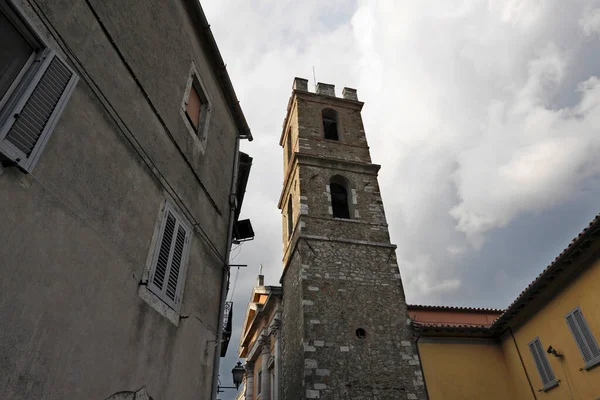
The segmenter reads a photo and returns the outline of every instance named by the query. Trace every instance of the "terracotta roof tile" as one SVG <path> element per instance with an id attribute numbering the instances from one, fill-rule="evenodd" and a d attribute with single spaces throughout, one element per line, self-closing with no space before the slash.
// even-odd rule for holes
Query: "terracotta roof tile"
<path id="1" fill-rule="evenodd" d="M 453 311 L 476 312 L 501 313 L 505 311 L 504 309 L 490 308 L 468 307 L 453 306 L 435 305 L 416 305 L 411 304 L 407 305 L 408 309 L 423 310 L 434 310 Z"/>

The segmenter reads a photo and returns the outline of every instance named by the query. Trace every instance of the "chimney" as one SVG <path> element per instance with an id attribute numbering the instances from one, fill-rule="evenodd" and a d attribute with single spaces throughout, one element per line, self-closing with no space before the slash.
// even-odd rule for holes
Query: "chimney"
<path id="1" fill-rule="evenodd" d="M 335 97 L 335 86 L 331 84 L 327 84 L 320 82 L 317 83 L 316 92 L 317 94 Z"/>
<path id="2" fill-rule="evenodd" d="M 264 286 L 264 275 L 260 274 L 259 276 L 258 274 L 257 285 L 260 286 Z"/>
<path id="3" fill-rule="evenodd" d="M 296 77 L 294 78 L 293 89 L 295 90 L 308 91 L 308 80 L 306 79 Z"/>
<path id="4" fill-rule="evenodd" d="M 352 100 L 354 101 L 358 101 L 357 92 L 357 90 L 352 88 L 344 87 L 343 92 L 342 90 L 342 95 L 344 99 Z"/>

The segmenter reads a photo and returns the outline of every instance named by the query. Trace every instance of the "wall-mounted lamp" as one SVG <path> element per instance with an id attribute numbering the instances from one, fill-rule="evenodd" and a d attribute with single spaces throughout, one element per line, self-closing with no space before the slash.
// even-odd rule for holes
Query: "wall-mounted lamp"
<path id="1" fill-rule="evenodd" d="M 554 355 L 556 357 L 563 357 L 563 355 L 561 354 L 555 349 L 551 346 L 549 346 L 546 353 Z"/>

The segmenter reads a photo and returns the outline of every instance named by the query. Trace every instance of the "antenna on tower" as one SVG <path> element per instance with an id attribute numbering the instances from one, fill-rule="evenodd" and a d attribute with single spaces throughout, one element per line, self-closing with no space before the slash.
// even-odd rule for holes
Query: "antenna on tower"
<path id="1" fill-rule="evenodd" d="M 263 266 L 264 265 L 260 264 L 259 275 L 262 275 L 263 273 Z"/>
<path id="2" fill-rule="evenodd" d="M 317 82 L 316 84 L 316 79 L 315 68 L 313 64 L 313 76 L 314 88 L 316 91 Z"/>

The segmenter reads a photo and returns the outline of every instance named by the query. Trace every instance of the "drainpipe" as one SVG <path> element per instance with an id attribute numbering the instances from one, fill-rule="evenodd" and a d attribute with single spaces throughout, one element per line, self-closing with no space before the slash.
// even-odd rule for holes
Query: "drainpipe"
<path id="1" fill-rule="evenodd" d="M 526 377 L 533 396 L 533 398 L 537 400 L 536 394 L 527 371 L 524 364 L 522 357 L 515 338 L 513 333 L 512 328 L 509 327 L 508 329 L 512 338 L 514 344 L 517 352 L 524 372 Z"/>
<path id="2" fill-rule="evenodd" d="M 229 222 L 227 236 L 227 246 L 225 258 L 226 263 L 223 267 L 222 272 L 222 279 L 221 294 L 215 351 L 213 366 L 213 378 L 211 399 L 216 400 L 217 394 L 220 360 L 221 345 L 223 330 L 224 309 L 225 305 L 228 288 L 230 267 L 229 266 L 229 260 L 232 244 L 233 228 L 236 206 L 236 192 L 239 166 L 240 136 L 236 136 L 235 148 L 231 186 L 229 203 L 230 207 L 229 212 Z"/>
<path id="3" fill-rule="evenodd" d="M 417 337 L 415 341 L 415 346 L 417 354 L 419 358 L 419 364 L 423 380 L 423 384 L 424 388 L 425 396 L 426 399 L 429 399 L 428 394 L 427 386 L 423 367 L 423 361 L 420 354 L 418 343 L 421 336 L 420 334 L 417 334 Z"/>

